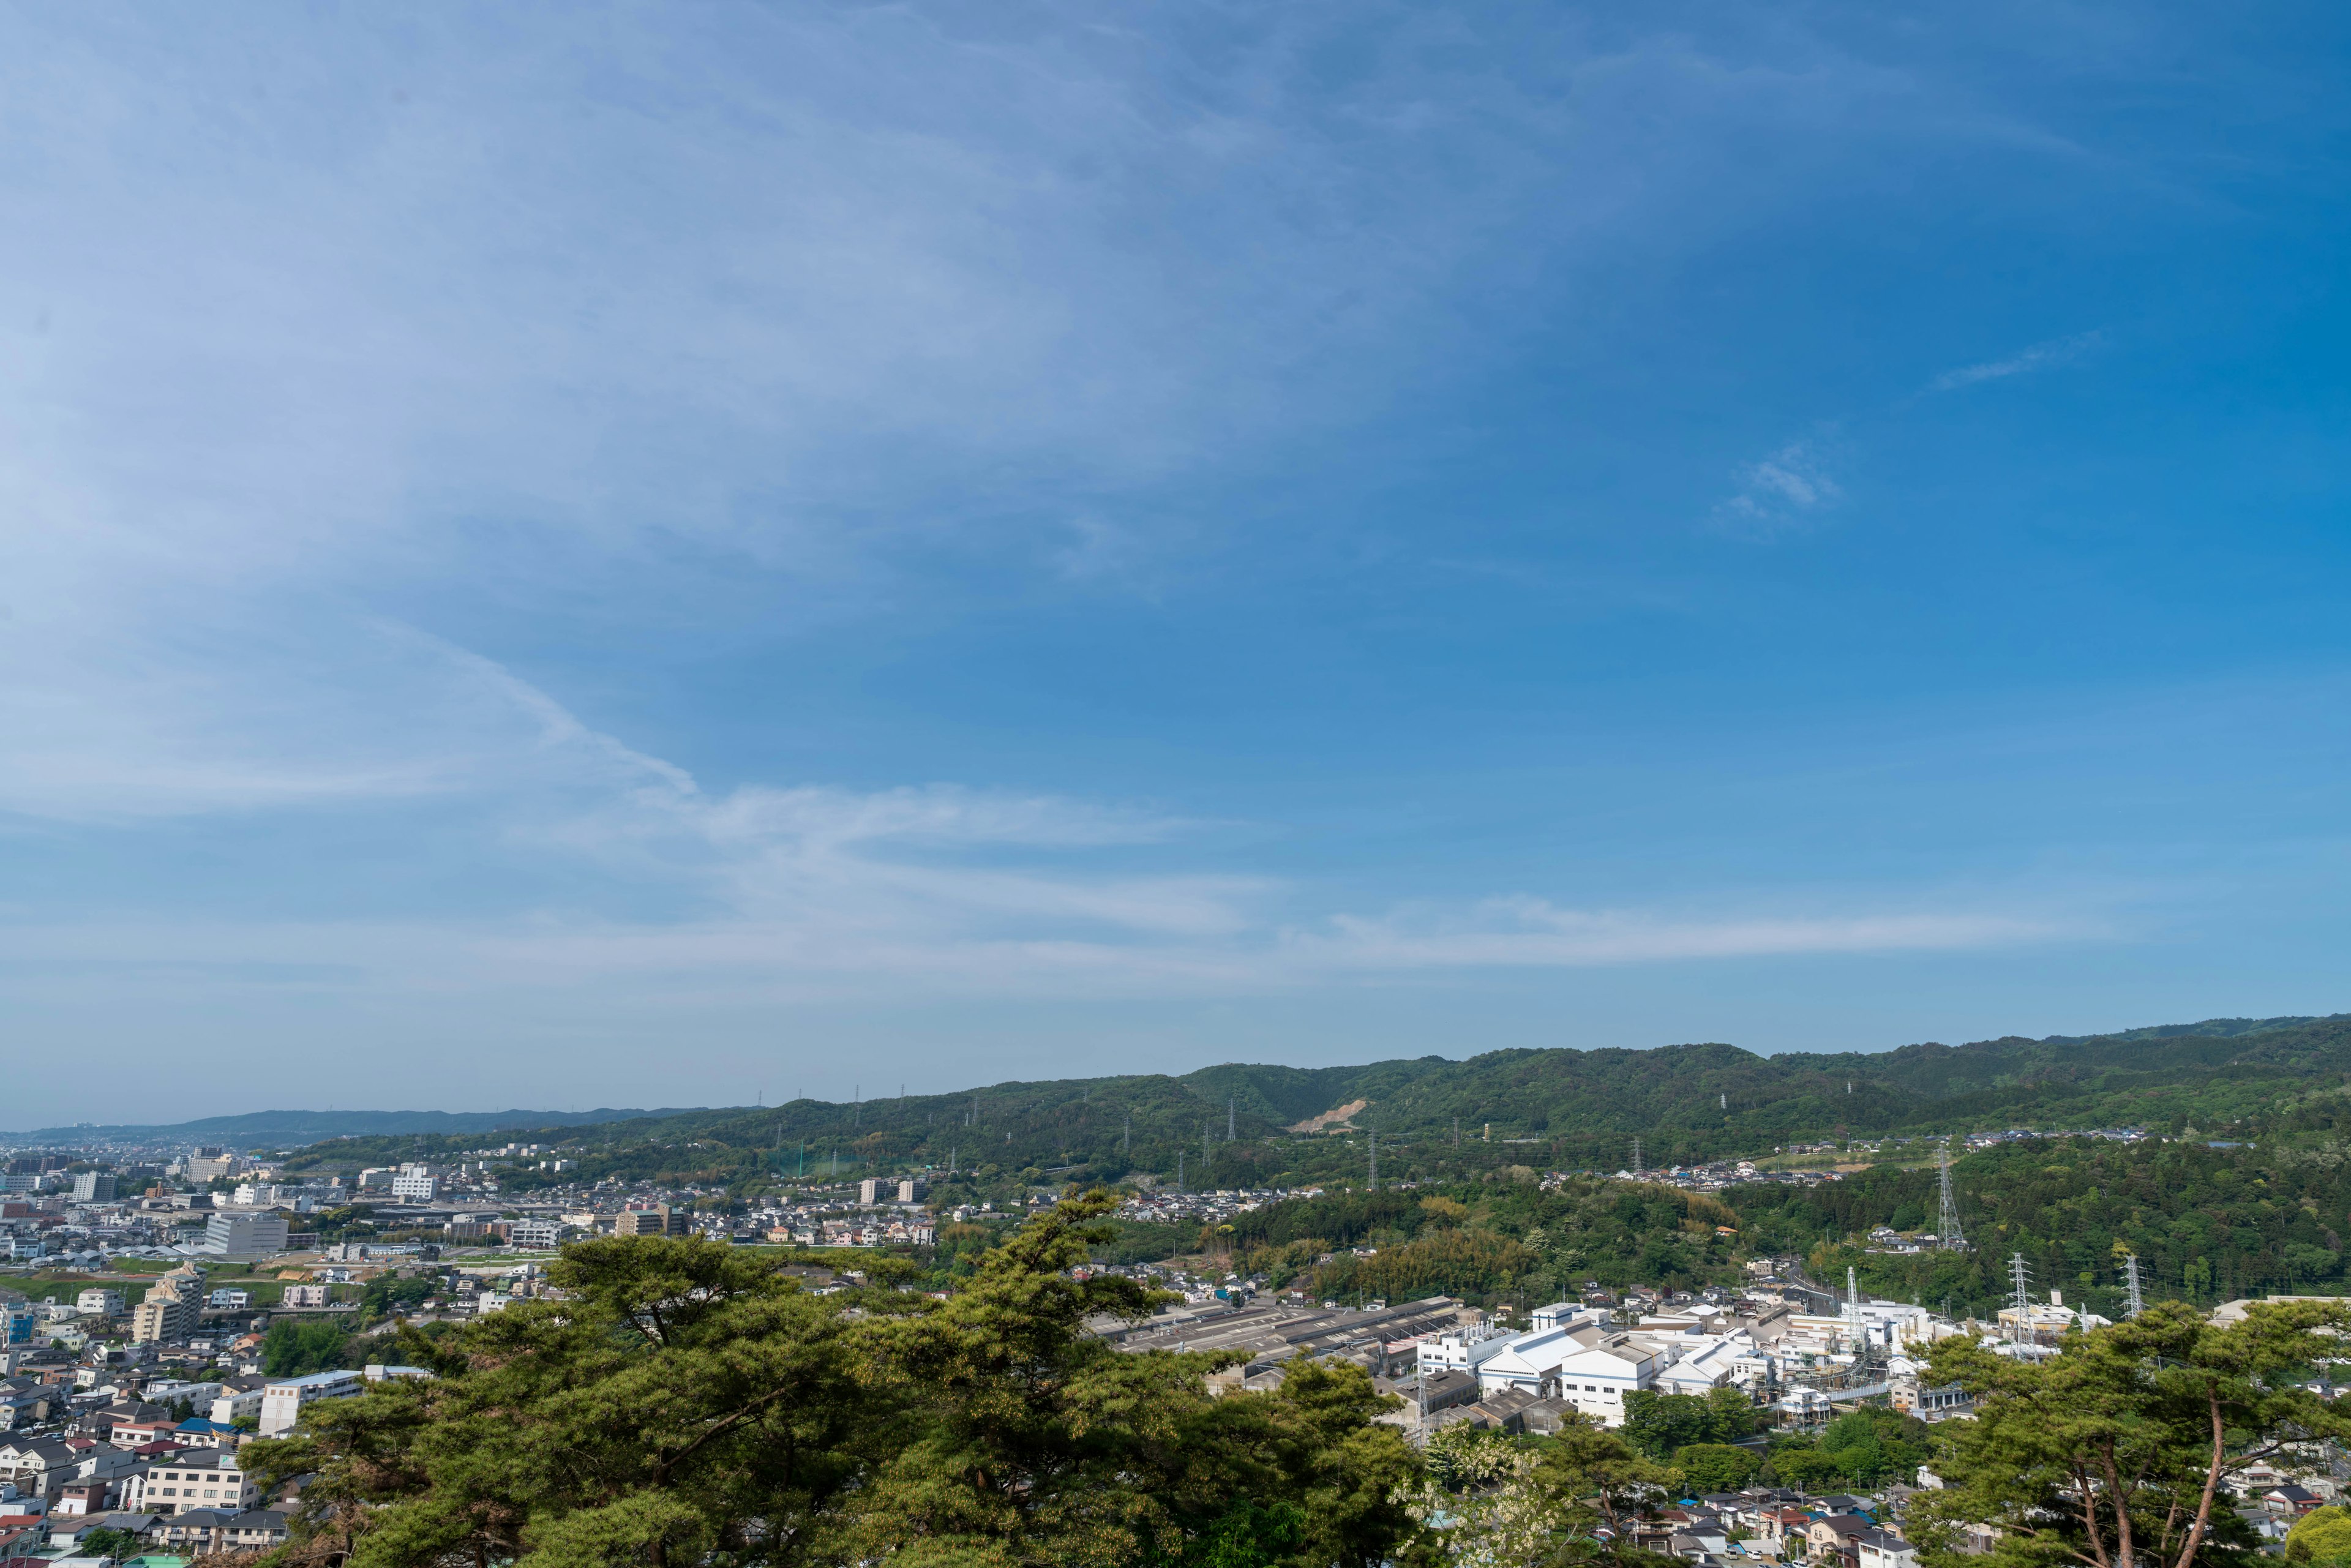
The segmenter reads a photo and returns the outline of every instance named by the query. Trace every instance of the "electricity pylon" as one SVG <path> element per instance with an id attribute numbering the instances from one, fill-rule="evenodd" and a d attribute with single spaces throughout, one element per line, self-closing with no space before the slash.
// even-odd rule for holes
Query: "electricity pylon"
<path id="1" fill-rule="evenodd" d="M 1938 1221 L 1938 1245 L 1947 1249 L 1964 1249 L 1965 1243 L 1957 1208 L 1951 1172 L 1951 1153 L 1948 1138 L 1939 1154 L 1939 1176 L 1940 1203 Z"/>

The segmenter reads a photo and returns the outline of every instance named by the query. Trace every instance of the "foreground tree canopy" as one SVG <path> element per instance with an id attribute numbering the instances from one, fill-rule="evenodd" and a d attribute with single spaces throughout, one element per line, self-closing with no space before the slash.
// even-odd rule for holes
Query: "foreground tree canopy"
<path id="1" fill-rule="evenodd" d="M 1371 1564 L 1406 1554 L 1424 1531 L 1411 1506 L 1419 1463 L 1399 1430 L 1373 1421 L 1386 1403 L 1359 1369 L 1301 1364 L 1268 1397 L 1211 1398 L 1208 1355 L 1119 1354 L 1083 1329 L 1089 1316 L 1145 1314 L 1154 1298 L 1125 1279 L 1072 1280 L 1107 1200 L 1067 1202 L 984 1258 L 967 1289 L 945 1301 L 881 1287 L 816 1295 L 764 1260 L 697 1240 L 618 1239 L 574 1246 L 549 1271 L 562 1299 L 516 1304 L 436 1343 L 411 1334 L 406 1353 L 436 1374 L 313 1407 L 299 1436 L 249 1448 L 246 1463 L 266 1481 L 309 1472 L 287 1561 L 338 1568 L 726 1564 L 726 1568 L 892 1559 L 919 1564 Z"/>
<path id="2" fill-rule="evenodd" d="M 2219 1326 L 2178 1302 L 2151 1307 L 2137 1320 L 2069 1336 L 2061 1354 L 2042 1365 L 1995 1355 L 1970 1341 L 1944 1342 L 1932 1354 L 1932 1377 L 1963 1384 L 1978 1401 L 1977 1416 L 1937 1428 L 1942 1452 L 1933 1462 L 1947 1486 L 1914 1498 L 1908 1521 L 1933 1568 L 2030 1568 L 2229 1565 L 2261 1562 L 2257 1543 L 2225 1494 L 2230 1473 L 2258 1460 L 2317 1452 L 2325 1440 L 2351 1438 L 2351 1413 L 2306 1386 L 2316 1367 L 2343 1356 L 2351 1305 L 2307 1301 L 2252 1306 L 2242 1322 Z M 1988 1558 L 1961 1555 L 1962 1532 L 1971 1524 L 1996 1529 Z"/>

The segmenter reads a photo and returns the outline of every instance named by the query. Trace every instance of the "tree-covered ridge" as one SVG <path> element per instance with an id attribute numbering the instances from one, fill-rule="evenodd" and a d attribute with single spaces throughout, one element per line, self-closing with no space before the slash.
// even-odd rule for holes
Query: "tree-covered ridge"
<path id="1" fill-rule="evenodd" d="M 990 1179 L 1102 1181 L 1139 1171 L 1222 1187 L 1331 1179 L 1369 1168 L 1371 1137 L 1381 1140 L 1383 1173 L 1396 1176 L 1452 1175 L 1513 1164 L 1608 1170 L 1629 1165 L 1635 1136 L 1652 1166 L 1761 1152 L 1791 1141 L 1964 1132 L 1988 1127 L 2215 1126 L 2283 1115 L 2313 1092 L 2351 1079 L 2351 1017 L 2220 1021 L 2102 1036 L 1916 1045 L 1884 1053 L 1756 1055 L 1725 1043 L 1640 1050 L 1522 1050 L 1314 1070 L 1230 1064 L 1186 1074 L 1004 1083 L 951 1093 L 729 1109 L 537 1131 L 577 1164 L 564 1177 L 723 1181 L 948 1167 Z M 478 1134 L 340 1139 L 304 1151 L 299 1166 L 343 1168 L 455 1155 L 479 1142 Z M 1315 1135 L 1291 1135 L 1288 1127 L 1357 1100 L 1367 1103 L 1351 1121 Z M 520 1187 L 559 1177 L 527 1168 L 509 1178 Z"/>

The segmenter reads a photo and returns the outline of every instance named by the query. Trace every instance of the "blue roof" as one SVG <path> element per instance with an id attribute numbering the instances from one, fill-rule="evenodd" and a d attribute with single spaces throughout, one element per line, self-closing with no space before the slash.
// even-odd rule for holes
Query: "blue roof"
<path id="1" fill-rule="evenodd" d="M 231 1433 L 237 1429 L 233 1425 L 216 1422 L 202 1417 L 193 1417 L 181 1423 L 173 1430 L 201 1435 Z"/>

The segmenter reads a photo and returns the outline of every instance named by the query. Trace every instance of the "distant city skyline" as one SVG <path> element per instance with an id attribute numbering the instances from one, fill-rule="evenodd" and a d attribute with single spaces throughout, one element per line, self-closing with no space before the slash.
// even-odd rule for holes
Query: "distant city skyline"
<path id="1" fill-rule="evenodd" d="M 162 1123 L 273 1106 L 702 1105 L 1259 1061 L 1310 1065 L 1542 1045 L 1844 1050 L 2343 1009 L 2351 659 L 2343 75 L 2351 19 L 2327 9 L 1817 10 L 1279 7 L 1261 14 L 761 7 L 428 15 L 0 11 L 10 243 L 0 279 L 0 990 L 12 1124 Z"/>

